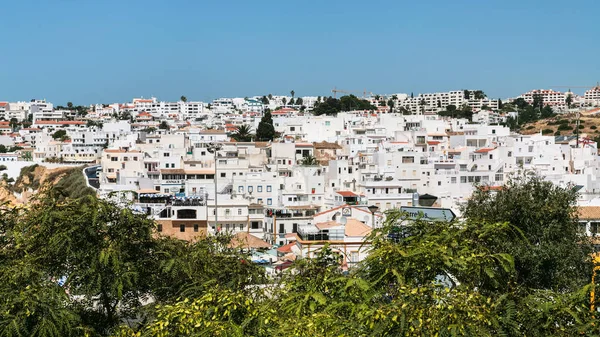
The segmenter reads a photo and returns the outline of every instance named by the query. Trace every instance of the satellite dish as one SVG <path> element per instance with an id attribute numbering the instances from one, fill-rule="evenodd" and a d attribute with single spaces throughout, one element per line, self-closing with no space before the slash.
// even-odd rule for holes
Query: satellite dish
<path id="1" fill-rule="evenodd" d="M 340 219 L 340 224 L 342 225 L 346 225 L 347 223 L 347 217 L 343 216 Z"/>

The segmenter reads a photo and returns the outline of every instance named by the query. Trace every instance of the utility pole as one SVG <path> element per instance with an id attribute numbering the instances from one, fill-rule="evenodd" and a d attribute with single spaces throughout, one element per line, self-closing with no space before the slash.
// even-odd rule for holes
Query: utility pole
<path id="1" fill-rule="evenodd" d="M 217 179 L 217 155 L 218 151 L 222 148 L 222 144 L 216 143 L 217 142 L 213 142 L 209 143 L 208 148 L 207 148 L 209 152 L 214 154 L 214 166 L 215 170 L 214 179 L 214 186 L 215 190 L 214 194 L 215 200 L 215 206 L 214 210 L 215 218 L 215 229 L 219 230 L 218 229 L 218 203 L 217 198 L 218 200 Z"/>
<path id="2" fill-rule="evenodd" d="M 576 132 L 576 148 L 579 148 L 579 131 L 580 117 L 580 113 L 578 109 L 577 113 Z"/>

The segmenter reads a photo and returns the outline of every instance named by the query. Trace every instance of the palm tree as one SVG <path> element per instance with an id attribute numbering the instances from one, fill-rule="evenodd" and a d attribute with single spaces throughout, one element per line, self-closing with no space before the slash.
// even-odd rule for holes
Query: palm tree
<path id="1" fill-rule="evenodd" d="M 377 94 L 377 95 L 374 96 L 375 100 L 378 101 L 380 100 L 381 96 Z"/>
<path id="2" fill-rule="evenodd" d="M 314 166 L 319 165 L 318 161 L 317 160 L 314 156 L 310 155 L 308 156 L 303 158 L 302 162 L 301 163 L 302 166 Z"/>
<path id="3" fill-rule="evenodd" d="M 286 105 L 287 101 L 288 100 L 284 97 L 282 100 L 284 107 Z"/>
<path id="4" fill-rule="evenodd" d="M 295 91 L 293 90 L 291 90 L 290 93 L 292 97 L 292 102 L 293 100 L 295 95 Z"/>
<path id="5" fill-rule="evenodd" d="M 251 142 L 254 135 L 250 132 L 252 131 L 250 126 L 245 124 L 237 127 L 235 132 L 231 134 L 232 138 L 239 142 Z"/>
<path id="6" fill-rule="evenodd" d="M 28 161 L 32 161 L 32 152 L 30 151 L 26 151 L 22 153 L 22 156 L 21 156 L 23 160 Z"/>
<path id="7" fill-rule="evenodd" d="M 180 98 L 181 101 L 183 102 L 187 102 L 187 97 L 182 95 Z"/>

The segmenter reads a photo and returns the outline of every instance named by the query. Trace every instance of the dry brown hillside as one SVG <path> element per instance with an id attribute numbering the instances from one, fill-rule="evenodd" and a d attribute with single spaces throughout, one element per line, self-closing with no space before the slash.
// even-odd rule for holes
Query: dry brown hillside
<path id="1" fill-rule="evenodd" d="M 561 115 L 554 117 L 540 120 L 533 123 L 529 123 L 523 126 L 520 132 L 523 134 L 535 134 L 541 131 L 546 135 L 575 135 L 576 117 L 573 113 L 572 115 Z M 580 134 L 587 134 L 591 139 L 600 136 L 600 116 L 580 116 L 580 126 L 579 130 Z"/>

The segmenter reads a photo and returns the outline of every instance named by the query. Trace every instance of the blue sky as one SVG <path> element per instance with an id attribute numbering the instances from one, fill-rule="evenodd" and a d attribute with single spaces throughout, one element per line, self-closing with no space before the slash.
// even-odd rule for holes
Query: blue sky
<path id="1" fill-rule="evenodd" d="M 268 94 L 288 94 L 293 88 L 297 95 L 329 95 L 333 87 L 378 93 L 427 92 L 468 88 L 482 89 L 491 97 L 510 97 L 531 89 L 564 85 L 579 86 L 594 85 L 600 78 L 597 16 L 600 11 L 600 1 L 515 0 L 343 1 L 294 1 L 74 0 L 5 0 L 0 2 L 3 18 L 0 22 L 0 100 L 12 101 L 45 98 L 57 104 L 131 101 L 131 97 L 154 96 L 164 100 L 174 100 L 184 94 L 191 100 L 208 100 L 223 96 L 246 96 Z"/>

